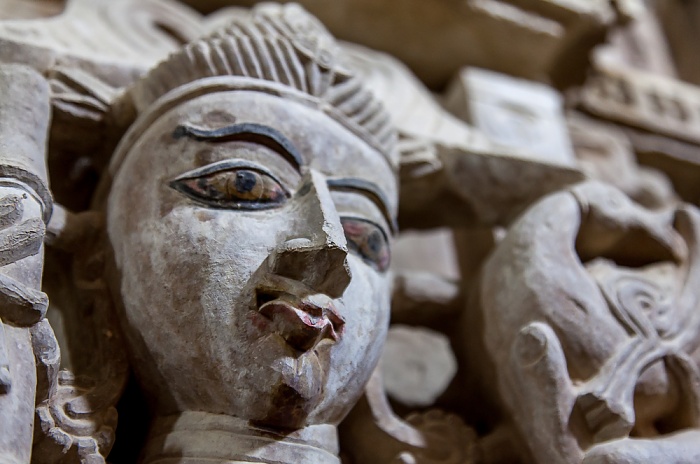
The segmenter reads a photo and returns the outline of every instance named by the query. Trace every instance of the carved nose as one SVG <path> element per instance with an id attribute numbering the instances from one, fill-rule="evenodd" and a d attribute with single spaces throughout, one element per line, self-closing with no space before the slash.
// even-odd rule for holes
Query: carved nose
<path id="1" fill-rule="evenodd" d="M 347 261 L 347 244 L 341 222 L 327 187 L 326 180 L 322 175 L 312 171 L 300 193 L 294 200 L 297 204 L 297 224 L 291 234 L 273 253 L 271 271 L 278 275 L 300 281 L 317 292 L 326 294 L 333 298 L 341 297 L 352 276 Z"/>
<path id="2" fill-rule="evenodd" d="M 332 298 L 340 297 L 349 283 L 351 275 L 346 259 L 347 251 L 341 248 L 330 246 L 316 246 L 313 241 L 305 238 L 295 238 L 285 242 L 282 249 L 277 250 L 271 271 L 278 275 L 300 281 L 317 292 L 326 294 Z"/>

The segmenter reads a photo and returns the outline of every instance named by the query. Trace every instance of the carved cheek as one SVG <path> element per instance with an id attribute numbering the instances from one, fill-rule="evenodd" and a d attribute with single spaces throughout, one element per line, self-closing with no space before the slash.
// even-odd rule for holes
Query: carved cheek
<path id="1" fill-rule="evenodd" d="M 353 277 L 343 297 L 345 305 L 346 329 L 349 335 L 348 345 L 345 349 L 354 350 L 353 362 L 358 364 L 357 368 L 363 371 L 359 366 L 365 362 L 372 368 L 378 357 L 379 352 L 383 345 L 388 323 L 390 303 L 389 286 L 387 276 L 379 273 L 370 268 L 357 257 L 350 257 L 348 261 L 350 265 Z"/>

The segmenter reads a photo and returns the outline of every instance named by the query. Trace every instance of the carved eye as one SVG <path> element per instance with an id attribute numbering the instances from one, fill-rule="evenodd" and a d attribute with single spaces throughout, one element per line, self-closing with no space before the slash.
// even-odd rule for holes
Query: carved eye
<path id="1" fill-rule="evenodd" d="M 349 250 L 359 255 L 367 263 L 382 273 L 388 269 L 390 261 L 390 251 L 388 241 L 384 232 L 376 225 L 368 221 L 359 219 L 346 217 L 341 220 L 348 243 Z"/>
<path id="2" fill-rule="evenodd" d="M 238 209 L 262 209 L 274 207 L 282 203 L 289 197 L 289 193 L 282 187 L 278 181 L 268 174 L 251 169 L 239 168 L 215 172 L 194 177 L 177 179 L 169 183 L 172 187 L 194 199 L 215 207 Z"/>

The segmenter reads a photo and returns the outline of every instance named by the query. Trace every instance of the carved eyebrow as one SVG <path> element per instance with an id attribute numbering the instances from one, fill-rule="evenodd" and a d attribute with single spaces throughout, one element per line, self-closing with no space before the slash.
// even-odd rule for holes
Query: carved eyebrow
<path id="1" fill-rule="evenodd" d="M 398 226 L 395 219 L 392 216 L 388 207 L 388 200 L 379 187 L 373 183 L 362 179 L 352 178 L 337 178 L 327 180 L 327 184 L 331 190 L 352 191 L 358 192 L 367 196 L 379 207 L 386 219 L 391 229 L 392 234 L 396 234 L 398 230 Z"/>
<path id="2" fill-rule="evenodd" d="M 254 123 L 241 123 L 223 127 L 218 129 L 209 130 L 194 127 L 184 124 L 178 125 L 173 132 L 173 138 L 178 139 L 186 137 L 199 141 L 215 142 L 244 141 L 255 143 L 269 148 L 278 153 L 289 162 L 299 171 L 304 163 L 299 153 L 292 143 L 282 134 L 276 130 L 268 126 Z"/>

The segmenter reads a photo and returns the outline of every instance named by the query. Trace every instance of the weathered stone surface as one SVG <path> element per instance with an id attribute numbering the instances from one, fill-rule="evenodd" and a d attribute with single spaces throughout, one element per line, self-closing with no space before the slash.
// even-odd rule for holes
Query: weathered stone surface
<path id="1" fill-rule="evenodd" d="M 700 115 L 696 109 L 700 102 L 700 88 L 672 79 L 645 72 L 602 64 L 596 67 L 581 95 L 582 108 L 594 115 L 606 119 L 696 144 L 700 144 Z"/>
<path id="2" fill-rule="evenodd" d="M 667 1 L 655 1 L 654 6 L 659 22 L 662 26 L 667 40 L 667 45 L 670 50 L 678 77 L 685 81 L 700 86 L 700 64 L 697 59 L 699 32 L 695 26 L 700 16 L 700 6 L 695 2 L 687 2 L 680 0 L 669 0 Z"/>
<path id="3" fill-rule="evenodd" d="M 391 128 L 381 107 L 357 80 L 337 65 L 340 52 L 319 23 L 299 8 L 268 5 L 170 57 L 133 86 L 125 96 L 139 114 L 115 152 L 103 187 L 107 246 L 106 275 L 135 374 L 152 404 L 155 417 L 144 462 L 155 462 L 176 453 L 184 463 L 197 460 L 336 463 L 335 428 L 359 397 L 379 357 L 389 314 L 389 238 L 393 235 L 396 210 L 396 161 Z M 266 439 L 265 430 L 306 430 L 288 443 Z M 237 61 L 238 41 L 264 43 L 273 48 L 245 50 L 246 69 Z M 212 448 L 210 441 L 223 432 L 220 423 L 231 423 L 229 446 Z M 201 62 L 231 56 L 231 61 L 213 61 L 207 69 Z M 269 442 L 270 446 L 256 451 L 255 441 Z M 327 430 L 323 446 L 316 430 Z"/>
<path id="4" fill-rule="evenodd" d="M 595 117 L 620 126 L 625 132 L 642 163 L 665 172 L 673 182 L 674 188 L 683 199 L 697 204 L 699 194 L 696 179 L 700 172 L 700 113 L 696 110 L 700 104 L 700 88 L 665 76 L 600 63 L 595 69 L 577 100 L 580 109 Z"/>
<path id="5" fill-rule="evenodd" d="M 5 21 L 0 24 L 0 61 L 26 64 L 42 72 L 61 66 L 86 71 L 113 85 L 126 85 L 178 47 L 204 33 L 204 28 L 199 14 L 177 3 L 167 0 L 150 0 L 143 2 L 96 0 L 70 0 L 63 11 L 56 17 L 48 18 Z M 3 0 L 2 7 L 10 9 L 12 5 L 5 5 Z"/>
<path id="6" fill-rule="evenodd" d="M 67 2 L 64 0 L 38 0 L 29 2 L 21 0 L 3 0 L 0 4 L 3 8 L 0 8 L 0 20 L 9 20 L 34 19 L 44 17 L 51 17 L 60 14 L 65 8 Z"/>
<path id="7" fill-rule="evenodd" d="M 647 72 L 657 75 L 673 78 L 677 77 L 677 65 L 672 56 L 671 50 L 658 17 L 655 12 L 656 7 L 641 1 L 635 0 L 631 2 L 617 2 L 629 4 L 622 13 L 627 19 L 626 23 L 614 29 L 609 35 L 607 42 L 596 47 L 593 52 L 593 63 L 602 64 Z M 653 2 L 657 4 L 670 2 Z"/>
<path id="8" fill-rule="evenodd" d="M 652 212 L 633 204 L 622 193 L 601 184 L 587 183 L 543 199 L 516 222 L 485 265 L 479 291 L 479 311 L 484 322 L 483 346 L 493 365 L 499 400 L 526 445 L 526 455 L 536 462 L 582 462 L 616 462 L 620 455 L 634 462 L 665 459 L 669 462 L 691 462 L 697 451 L 691 446 L 676 446 L 672 457 L 663 451 L 675 441 L 669 433 L 695 428 L 697 423 L 697 365 L 695 359 L 698 299 L 693 288 L 698 277 L 697 249 L 700 214 L 693 206 L 682 205 L 676 210 Z"/>
<path id="9" fill-rule="evenodd" d="M 700 95 L 693 83 L 695 33 L 687 22 L 673 30 L 673 20 L 694 18 L 693 5 L 626 0 L 302 1 L 346 42 L 337 42 L 317 19 L 298 6 L 210 0 L 186 6 L 174 0 L 0 0 L 0 461 L 4 464 L 293 464 L 485 464 L 696 463 L 700 432 L 700 321 L 698 314 L 700 211 L 683 201 L 700 203 Z"/>
<path id="10" fill-rule="evenodd" d="M 457 75 L 447 91 L 445 98 L 445 105 L 448 110 L 481 131 L 491 140 L 516 152 L 524 149 L 526 158 L 564 166 L 574 166 L 574 156 L 567 130 L 563 112 L 563 100 L 560 94 L 552 88 L 542 85 L 477 68 L 463 68 Z"/>
<path id="11" fill-rule="evenodd" d="M 382 53 L 358 47 L 344 46 L 348 53 L 347 65 L 356 69 L 371 89 L 385 105 L 397 127 L 399 135 L 398 147 L 401 157 L 401 199 L 400 224 L 401 228 L 470 227 L 481 224 L 504 224 L 511 220 L 533 201 L 546 193 L 583 179 L 583 175 L 576 167 L 541 160 L 529 155 L 526 149 L 505 146 L 486 136 L 484 132 L 461 121 L 441 107 L 434 97 L 407 68 L 395 59 Z"/>
<path id="12" fill-rule="evenodd" d="M 470 464 L 478 461 L 482 455 L 476 440 L 475 432 L 464 424 L 458 416 L 437 410 L 430 410 L 424 413 L 412 414 L 402 421 L 391 409 L 383 389 L 381 375 L 378 369 L 368 383 L 364 397 L 341 427 L 341 447 L 344 443 L 347 452 L 345 462 L 374 464 L 387 463 L 454 464 L 463 463 Z"/>
<path id="13" fill-rule="evenodd" d="M 572 75 L 581 80 L 586 66 L 588 51 L 603 39 L 605 29 L 616 19 L 609 0 L 481 0 L 424 2 L 420 1 L 343 1 L 305 0 L 300 3 L 323 22 L 338 38 L 390 53 L 404 62 L 425 82 L 432 87 L 442 86 L 462 67 L 468 65 L 493 69 L 521 77 L 538 80 L 550 78 L 570 82 Z M 228 0 L 210 0 L 203 2 L 188 2 L 194 7 L 207 12 L 233 4 Z M 256 1 L 246 0 L 235 4 L 253 5 Z"/>
<path id="14" fill-rule="evenodd" d="M 455 375 L 457 368 L 456 361 L 449 344 L 449 340 L 443 335 L 426 329 L 403 326 L 394 324 L 388 333 L 387 340 L 380 363 L 386 390 L 389 397 L 398 401 L 402 404 L 411 407 L 423 407 L 432 406 L 437 398 L 445 391 Z"/>
<path id="15" fill-rule="evenodd" d="M 672 206 L 677 199 L 672 184 L 661 171 L 638 165 L 633 145 L 625 131 L 613 125 L 590 119 L 581 114 L 568 114 L 567 125 L 576 155 L 578 165 L 591 178 L 614 185 L 635 201 L 650 208 L 659 208 Z"/>
<path id="16" fill-rule="evenodd" d="M 40 21 L 4 25 L 5 43 L 18 46 L 34 30 L 37 40 L 23 49 L 29 62 L 47 50 L 53 55 L 85 57 L 78 65 L 51 70 L 55 108 L 81 120 L 104 121 L 114 133 L 130 126 L 112 158 L 93 203 L 96 213 L 74 214 L 60 207 L 47 240 L 54 248 L 74 254 L 75 294 L 73 302 L 61 299 L 61 333 L 71 349 L 70 364 L 80 375 L 57 371 L 57 348 L 46 331 L 36 331 L 38 358 L 47 371 L 40 385 L 47 398 L 39 398 L 33 458 L 35 462 L 104 462 L 113 442 L 116 423 L 115 405 L 125 382 L 122 342 L 139 381 L 151 401 L 154 421 L 144 460 L 158 461 L 177 452 L 180 463 L 200 460 L 338 463 L 335 427 L 358 399 L 379 358 L 388 323 L 390 304 L 389 243 L 396 230 L 397 194 L 395 132 L 379 102 L 340 63 L 341 52 L 321 25 L 299 7 L 267 5 L 245 15 L 232 15 L 233 23 L 176 53 L 123 93 L 114 88 L 129 82 L 116 75 L 95 74 L 81 65 L 97 58 L 73 42 L 51 43 L 51 29 Z M 51 25 L 58 31 L 93 16 L 97 28 L 104 12 L 117 18 L 127 3 L 84 5 L 77 1 Z M 22 138 L 8 141 L 20 161 L 43 160 L 44 139 L 22 152 Z M 35 379 L 16 391 L 28 397 L 11 401 L 32 417 Z M 144 55 L 119 55 L 131 70 L 154 59 Z M 271 429 L 283 434 L 292 429 L 306 430 L 286 443 L 268 438 Z M 81 318 L 89 333 L 80 343 L 68 338 Z M 25 255 L 21 246 L 8 242 L 5 264 Z M 226 448 L 211 445 L 228 423 L 232 439 Z M 28 461 L 32 438 L 21 435 L 20 462 Z M 128 37 L 115 35 L 112 42 L 96 42 L 93 49 L 109 49 Z M 93 347 L 96 366 L 80 354 Z M 255 440 L 270 444 L 259 452 L 250 449 Z M 10 116 L 23 117 L 6 98 Z M 253 41 L 273 48 L 245 48 Z M 176 16 L 181 7 L 163 3 Z M 19 354 L 34 357 L 29 345 Z M 6 123 L 2 128 L 11 134 L 15 126 Z"/>
<path id="17" fill-rule="evenodd" d="M 48 303 L 47 296 L 40 291 L 43 261 L 43 240 L 45 225 L 51 214 L 52 201 L 48 190 L 45 159 L 45 147 L 50 114 L 48 85 L 40 75 L 27 67 L 15 65 L 0 65 L 0 209 L 0 334 L 0 455 L 5 463 L 28 463 L 31 455 L 34 421 L 34 405 L 37 392 L 37 374 L 41 375 L 41 367 L 35 362 L 35 341 L 32 336 L 33 328 L 40 324 L 46 312 Z"/>
<path id="18" fill-rule="evenodd" d="M 675 192 L 684 200 L 699 205 L 700 201 L 700 186 L 697 180 L 700 175 L 700 145 L 692 144 L 679 141 L 673 138 L 647 132 L 642 130 L 626 129 L 625 131 L 636 151 L 638 159 L 645 165 L 663 172 L 672 181 Z"/>

